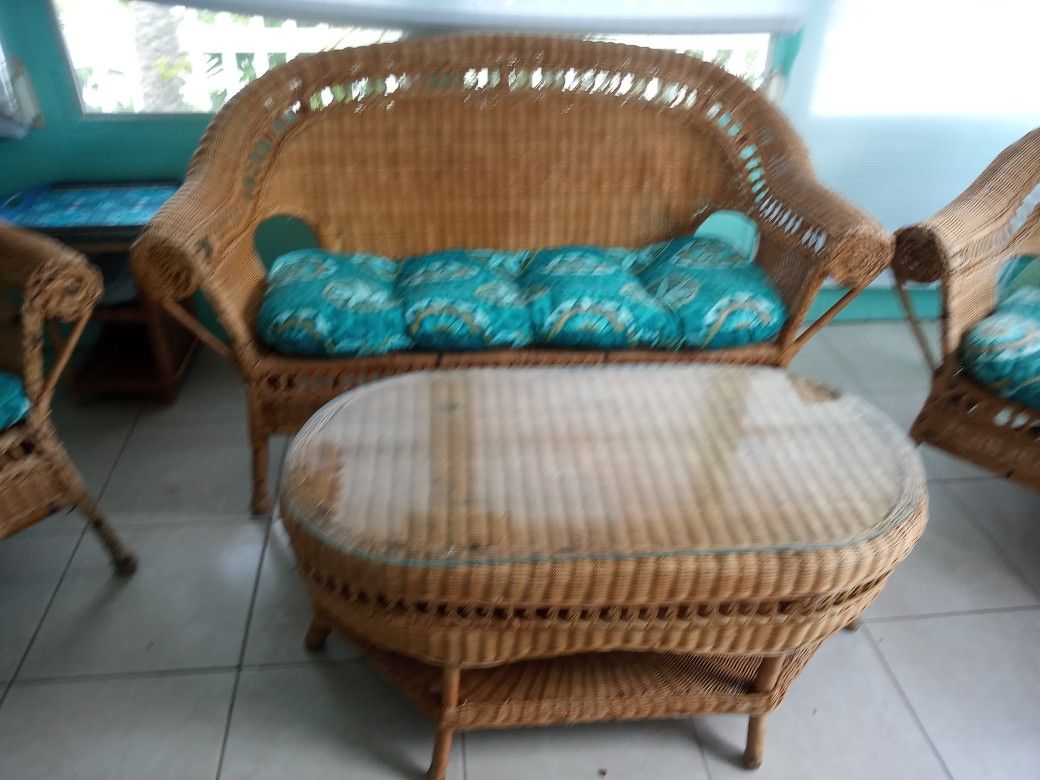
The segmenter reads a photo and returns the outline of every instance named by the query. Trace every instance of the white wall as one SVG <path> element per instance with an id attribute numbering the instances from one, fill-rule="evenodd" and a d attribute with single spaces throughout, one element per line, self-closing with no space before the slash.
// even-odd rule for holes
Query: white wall
<path id="1" fill-rule="evenodd" d="M 812 0 L 802 43 L 782 105 L 808 144 L 820 179 L 894 229 L 929 215 L 956 195 L 1006 146 L 1040 123 L 1040 48 L 1035 41 L 1040 25 L 1040 3 L 1035 0 Z"/>

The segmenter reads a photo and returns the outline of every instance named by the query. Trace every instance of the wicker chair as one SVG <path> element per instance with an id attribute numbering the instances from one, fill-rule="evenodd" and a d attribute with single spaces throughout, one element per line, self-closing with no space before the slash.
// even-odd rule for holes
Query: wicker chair
<path id="1" fill-rule="evenodd" d="M 1040 491 L 1040 410 L 1001 397 L 972 379 L 961 364 L 959 349 L 964 334 L 992 311 L 997 302 L 997 284 L 1000 267 L 1013 256 L 1040 254 L 1040 211 L 1035 190 L 1040 183 L 1040 129 L 1034 130 L 1003 151 L 963 193 L 926 221 L 897 231 L 894 269 L 905 306 L 925 355 L 935 370 L 930 392 L 910 431 L 913 438 Z M 941 362 L 934 359 L 902 287 L 907 282 L 941 282 L 942 302 Z"/>
<path id="2" fill-rule="evenodd" d="M 0 369 L 20 376 L 32 406 L 24 420 L 0 431 L 0 540 L 64 508 L 79 508 L 110 553 L 118 574 L 129 575 L 136 570 L 136 558 L 124 548 L 88 492 L 85 482 L 61 444 L 51 420 L 51 402 L 55 386 L 101 294 L 101 275 L 82 255 L 49 238 L 0 224 L 0 290 L 5 305 L 12 298 L 20 299 L 15 310 L 5 312 L 0 330 Z M 61 342 L 53 366 L 45 373 L 43 354 L 44 327 L 48 320 L 74 323 L 70 335 Z"/>
<path id="3" fill-rule="evenodd" d="M 802 143 L 776 108 L 742 81 L 703 61 L 676 53 L 565 38 L 463 36 L 423 38 L 301 57 L 268 73 L 233 97 L 206 131 L 182 188 L 162 209 L 136 244 L 133 260 L 138 281 L 202 339 L 237 364 L 247 386 L 253 457 L 253 509 L 261 513 L 267 507 L 267 441 L 270 434 L 295 432 L 323 403 L 353 386 L 387 375 L 439 366 L 585 364 L 624 361 L 700 360 L 785 365 L 808 338 L 878 274 L 891 259 L 891 238 L 872 220 L 816 182 Z M 265 270 L 253 247 L 254 230 L 268 217 L 291 214 L 308 222 L 326 250 L 375 252 L 396 258 L 454 247 L 517 249 L 581 243 L 630 247 L 694 231 L 715 209 L 743 211 L 761 226 L 759 260 L 786 301 L 790 319 L 776 341 L 741 348 L 679 352 L 641 351 L 607 352 L 539 349 L 472 353 L 402 353 L 355 359 L 301 359 L 275 354 L 258 341 L 253 323 L 265 288 Z M 801 333 L 805 313 L 828 274 L 852 289 L 815 325 Z M 229 349 L 176 303 L 201 289 L 230 338 Z"/>

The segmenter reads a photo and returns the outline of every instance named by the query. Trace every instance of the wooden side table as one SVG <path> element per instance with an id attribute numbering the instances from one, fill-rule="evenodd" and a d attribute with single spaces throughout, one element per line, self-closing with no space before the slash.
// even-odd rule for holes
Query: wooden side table
<path id="1" fill-rule="evenodd" d="M 101 329 L 79 370 L 72 376 L 70 387 L 78 398 L 94 395 L 151 395 L 171 403 L 176 397 L 197 345 L 197 339 L 150 299 L 140 293 L 129 271 L 128 252 L 132 243 L 157 210 L 178 188 L 175 182 L 119 184 L 58 184 L 22 191 L 0 201 L 0 218 L 55 238 L 88 256 L 103 269 L 106 285 L 105 294 L 93 317 Z"/>

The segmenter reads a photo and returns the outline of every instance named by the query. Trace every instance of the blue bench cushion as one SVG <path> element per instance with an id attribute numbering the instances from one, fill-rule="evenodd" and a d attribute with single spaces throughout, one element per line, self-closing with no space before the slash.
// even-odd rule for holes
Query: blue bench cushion
<path id="1" fill-rule="evenodd" d="M 496 348 L 520 348 L 532 342 L 531 317 L 523 297 L 510 273 L 511 268 L 517 268 L 523 257 L 523 253 L 470 252 L 458 250 L 442 252 L 411 258 L 402 262 L 396 280 L 396 289 L 404 304 L 404 319 L 416 348 L 436 351 L 476 350 Z"/>
<path id="2" fill-rule="evenodd" d="M 6 429 L 22 421 L 28 414 L 30 410 L 30 402 L 25 392 L 23 384 L 20 378 L 12 373 L 0 372 L 0 430 Z"/>
<path id="3" fill-rule="evenodd" d="M 651 294 L 676 316 L 682 348 L 706 349 L 735 347 L 770 340 L 779 333 L 787 317 L 784 301 L 760 267 L 728 245 L 718 240 L 684 237 L 647 248 L 647 264 L 639 279 Z"/>
<path id="4" fill-rule="evenodd" d="M 520 279 L 529 303 L 537 342 L 547 345 L 597 349 L 654 348 L 670 348 L 675 346 L 677 338 L 675 319 L 664 306 L 650 295 L 631 271 L 627 270 L 619 252 L 590 246 L 572 246 L 536 252 L 526 264 Z"/>
<path id="5" fill-rule="evenodd" d="M 1009 295 L 992 314 L 982 320 L 966 333 L 961 346 L 961 359 L 969 373 L 979 382 L 1004 397 L 1040 410 L 1040 288 L 1022 287 Z"/>
<path id="6" fill-rule="evenodd" d="M 257 323 L 259 334 L 268 345 L 284 354 L 303 356 L 378 355 L 413 346 L 406 332 L 402 302 L 393 287 L 397 264 L 387 258 L 363 254 L 341 255 L 313 249 L 289 252 L 277 260 L 268 275 L 268 286 L 260 307 Z"/>

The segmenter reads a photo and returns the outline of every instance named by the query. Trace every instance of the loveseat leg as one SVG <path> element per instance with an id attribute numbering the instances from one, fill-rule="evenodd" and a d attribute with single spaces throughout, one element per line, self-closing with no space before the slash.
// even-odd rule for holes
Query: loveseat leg
<path id="1" fill-rule="evenodd" d="M 267 435 L 256 431 L 255 426 L 251 424 L 252 474 L 252 489 L 251 508 L 254 516 L 264 516 L 270 511 L 270 504 L 268 492 L 268 482 L 269 440 Z"/>

